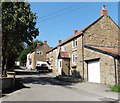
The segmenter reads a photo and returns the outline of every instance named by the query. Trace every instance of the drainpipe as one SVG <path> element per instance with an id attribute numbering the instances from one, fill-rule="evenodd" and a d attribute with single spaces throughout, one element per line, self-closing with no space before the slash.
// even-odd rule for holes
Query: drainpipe
<path id="1" fill-rule="evenodd" d="M 114 57 L 114 68 L 115 80 L 115 84 L 117 84 L 117 77 L 116 72 L 117 70 L 116 71 L 116 67 L 117 69 L 116 64 L 117 66 L 116 61 Z"/>
<path id="2" fill-rule="evenodd" d="M 82 36 L 82 61 L 83 73 L 83 81 L 84 79 L 84 42 L 83 33 Z"/>

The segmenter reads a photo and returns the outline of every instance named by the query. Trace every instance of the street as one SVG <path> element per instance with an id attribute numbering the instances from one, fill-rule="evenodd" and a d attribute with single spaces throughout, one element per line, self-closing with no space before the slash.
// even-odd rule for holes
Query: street
<path id="1" fill-rule="evenodd" d="M 114 101 L 118 99 L 108 98 L 106 97 L 108 96 L 104 93 L 102 93 L 106 95 L 106 96 L 102 95 L 98 94 L 100 93 L 90 92 L 87 90 L 90 86 L 88 88 L 84 88 L 84 86 L 83 87 L 83 89 L 74 88 L 81 84 L 81 83 L 76 84 L 70 83 L 61 82 L 56 80 L 50 75 L 44 74 L 46 75 L 41 74 L 43 75 L 19 75 L 15 77 L 20 80 L 25 86 L 25 88 L 20 89 L 8 94 L 3 94 L 6 95 L 2 97 L 2 101 Z M 112 93 L 113 97 L 117 96 L 119 94 L 115 93 L 117 94 Z M 96 85 L 90 84 L 87 85 L 91 85 L 95 86 Z M 110 91 L 109 95 L 111 93 Z M 83 84 L 82 84 L 81 85 L 85 85 Z"/>

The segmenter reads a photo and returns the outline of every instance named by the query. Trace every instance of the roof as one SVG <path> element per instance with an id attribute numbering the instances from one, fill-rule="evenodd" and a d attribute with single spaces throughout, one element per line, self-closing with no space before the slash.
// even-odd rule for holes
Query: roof
<path id="1" fill-rule="evenodd" d="M 60 51 L 59 56 L 58 54 L 58 59 L 59 57 L 62 58 L 70 58 L 68 52 L 66 52 Z"/>
<path id="2" fill-rule="evenodd" d="M 97 22 L 102 18 L 105 17 L 103 16 L 105 15 L 101 16 L 96 20 L 90 24 L 86 27 L 82 29 L 82 30 L 78 32 L 74 35 L 65 40 L 61 43 L 52 49 L 47 52 L 48 53 L 52 51 L 58 47 L 58 46 L 62 46 L 63 45 L 76 38 L 80 36 L 89 28 Z M 114 24 L 119 28 L 119 27 L 112 19 L 112 18 L 109 17 L 111 16 L 106 16 L 108 17 L 112 20 Z"/>
<path id="3" fill-rule="evenodd" d="M 110 56 L 117 57 L 119 56 L 120 58 L 120 48 L 106 47 L 102 47 L 92 46 L 84 45 L 85 48 L 91 49 L 95 51 L 99 52 L 110 55 Z"/>
<path id="4" fill-rule="evenodd" d="M 104 16 L 102 16 L 100 17 L 92 23 L 80 31 L 78 32 L 74 35 L 65 40 L 61 43 L 52 49 L 47 52 L 48 53 L 52 51 L 58 47 L 59 46 L 63 46 L 61 45 L 65 44 L 74 39 L 77 37 L 81 36 L 83 34 L 83 30 L 84 32 L 86 30 L 99 20 Z"/>

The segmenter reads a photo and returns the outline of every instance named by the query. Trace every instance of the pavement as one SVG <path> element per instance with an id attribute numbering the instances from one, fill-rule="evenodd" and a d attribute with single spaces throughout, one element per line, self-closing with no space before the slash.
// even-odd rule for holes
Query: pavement
<path id="1" fill-rule="evenodd" d="M 100 99 L 102 100 L 105 101 L 114 101 L 118 100 L 119 102 L 120 98 L 120 93 L 113 92 L 111 91 L 109 86 L 102 84 L 94 83 L 86 82 L 82 82 L 80 83 L 74 83 L 71 85 L 67 87 L 69 87 L 79 91 L 83 91 L 88 92 L 92 94 L 94 94 L 101 97 L 104 97 Z M 50 75 L 51 77 L 51 74 Z"/>
<path id="2" fill-rule="evenodd" d="M 109 87 L 105 85 L 101 84 L 89 83 L 90 82 L 74 83 L 69 83 L 61 81 L 54 79 L 54 75 L 51 73 L 47 74 L 31 75 L 17 75 L 16 78 L 22 82 L 26 87 L 8 94 L 3 94 L 5 95 L 1 98 L 3 102 L 4 101 L 116 101 L 118 100 L 118 95 L 120 94 L 113 92 L 111 92 Z M 105 102 L 107 103 L 109 102 Z"/>
<path id="3" fill-rule="evenodd" d="M 73 87 L 77 89 L 78 90 L 80 90 L 88 92 L 92 94 L 94 94 L 98 96 L 102 97 L 104 97 L 100 99 L 103 100 L 118 100 L 119 99 L 118 95 L 119 97 L 120 93 L 111 92 L 109 87 L 105 85 L 101 84 L 92 83 L 86 82 L 82 82 L 84 83 L 78 83 L 73 85 Z"/>

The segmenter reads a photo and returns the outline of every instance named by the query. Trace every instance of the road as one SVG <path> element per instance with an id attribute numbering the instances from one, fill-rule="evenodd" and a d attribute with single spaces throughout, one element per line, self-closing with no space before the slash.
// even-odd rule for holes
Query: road
<path id="1" fill-rule="evenodd" d="M 79 90 L 75 88 L 74 89 L 74 85 L 70 83 L 61 82 L 53 79 L 54 78 L 47 76 L 49 75 L 31 75 L 27 76 L 25 75 L 23 76 L 18 76 L 17 78 L 22 82 L 23 82 L 26 87 L 15 91 L 11 93 L 8 94 L 4 94 L 6 95 L 2 97 L 2 101 L 102 101 L 103 97 L 98 95 L 94 93 L 90 93 L 89 91 Z"/>

